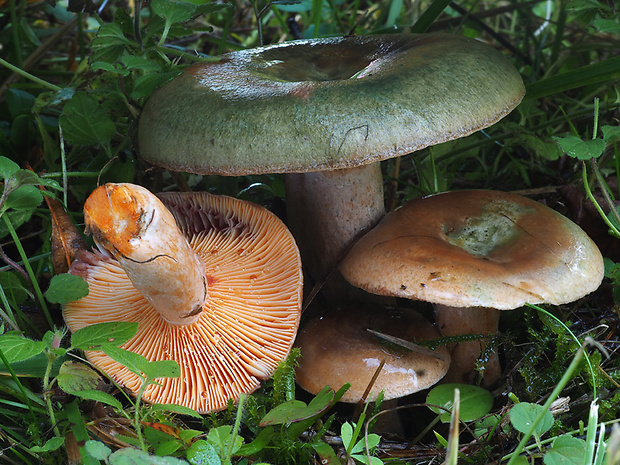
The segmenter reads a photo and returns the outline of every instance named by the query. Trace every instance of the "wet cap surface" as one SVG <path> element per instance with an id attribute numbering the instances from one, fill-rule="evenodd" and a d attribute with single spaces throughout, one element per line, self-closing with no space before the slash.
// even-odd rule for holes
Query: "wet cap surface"
<path id="1" fill-rule="evenodd" d="M 149 162 L 172 170 L 208 174 L 238 175 L 283 172 L 303 172 L 348 168 L 402 155 L 429 146 L 468 135 L 492 124 L 507 114 L 519 103 L 525 92 L 521 77 L 511 62 L 492 47 L 481 42 L 457 36 L 436 34 L 407 35 L 395 34 L 296 41 L 226 54 L 217 62 L 194 65 L 152 95 L 140 116 L 139 141 L 141 156 Z"/>
<path id="2" fill-rule="evenodd" d="M 548 303 L 558 305 L 574 301 L 596 290 L 603 279 L 603 260 L 597 247 L 581 229 L 565 217 L 542 204 L 521 196 L 495 191 L 472 190 L 449 192 L 407 202 L 402 208 L 390 213 L 355 245 L 341 265 L 341 272 L 351 284 L 376 294 L 398 296 L 451 306 L 464 307 L 480 306 L 501 309 L 512 309 L 527 304 Z"/>

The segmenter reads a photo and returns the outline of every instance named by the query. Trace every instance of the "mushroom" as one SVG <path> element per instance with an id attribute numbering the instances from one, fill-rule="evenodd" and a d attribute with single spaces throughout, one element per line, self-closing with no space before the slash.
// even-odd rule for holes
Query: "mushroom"
<path id="1" fill-rule="evenodd" d="M 142 187 L 129 184 L 107 184 L 96 189 L 87 200 L 84 207 L 86 230 L 92 234 L 99 251 L 83 251 L 71 268 L 71 273 L 82 276 L 89 284 L 89 296 L 63 306 L 63 316 L 71 332 L 94 323 L 117 321 L 139 322 L 138 333 L 122 347 L 152 360 L 177 360 L 182 374 L 178 378 L 166 378 L 147 388 L 143 397 L 147 402 L 180 404 L 202 413 L 224 409 L 230 399 L 237 400 L 240 394 L 253 392 L 289 353 L 297 330 L 300 314 L 302 283 L 300 257 L 292 235 L 276 216 L 258 205 L 224 196 L 216 196 L 205 193 L 164 193 L 157 197 Z M 136 375 L 100 351 L 87 351 L 87 357 L 92 364 L 135 394 L 141 386 Z"/>
<path id="2" fill-rule="evenodd" d="M 339 401 L 353 403 L 363 400 L 375 401 L 380 392 L 384 391 L 384 400 L 390 400 L 420 391 L 437 383 L 447 372 L 450 362 L 448 350 L 443 346 L 433 350 L 410 343 L 436 339 L 441 336 L 434 326 L 417 313 L 410 310 L 346 306 L 322 316 L 314 317 L 299 332 L 295 345 L 301 348 L 302 353 L 296 373 L 296 382 L 306 391 L 316 395 L 325 385 L 338 389 L 348 382 L 352 385 Z M 364 397 L 365 392 L 379 367 L 380 372 L 374 381 L 369 395 Z M 406 341 L 408 348 L 398 343 L 398 339 Z"/>
<path id="3" fill-rule="evenodd" d="M 372 293 L 421 300 L 436 304 L 436 317 L 441 333 L 447 335 L 497 332 L 498 310 L 516 309 L 527 303 L 560 305 L 574 301 L 596 290 L 603 279 L 603 261 L 597 246 L 578 226 L 557 212 L 533 200 L 513 194 L 497 191 L 470 190 L 449 192 L 409 201 L 399 209 L 386 215 L 380 223 L 358 241 L 340 265 L 341 272 L 350 283 Z M 474 363 L 481 350 L 479 341 L 461 345 L 452 355 L 452 364 L 447 379 L 460 382 L 470 381 L 475 374 Z M 494 366 L 487 367 L 485 382 L 489 385 L 499 374 L 499 363 L 496 358 Z"/>
<path id="4" fill-rule="evenodd" d="M 147 102 L 140 117 L 138 137 L 140 152 L 144 160 L 169 169 L 202 174 L 239 175 L 286 172 L 287 203 L 289 224 L 301 247 L 305 267 L 315 280 L 320 280 L 336 263 L 355 237 L 378 222 L 384 213 L 383 184 L 379 161 L 400 156 L 425 147 L 465 136 L 491 125 L 509 113 L 523 99 L 524 87 L 520 75 L 509 60 L 493 48 L 479 41 L 445 34 L 394 34 L 295 41 L 225 54 L 218 61 L 190 66 L 179 76 L 155 92 Z"/>

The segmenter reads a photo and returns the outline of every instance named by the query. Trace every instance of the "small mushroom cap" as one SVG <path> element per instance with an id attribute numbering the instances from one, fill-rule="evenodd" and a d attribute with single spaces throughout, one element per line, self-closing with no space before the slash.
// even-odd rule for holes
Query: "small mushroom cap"
<path id="1" fill-rule="evenodd" d="M 350 283 L 371 293 L 410 298 L 456 307 L 470 307 L 479 306 L 500 309 L 513 309 L 528 303 L 534 304 L 545 303 L 558 305 L 574 301 L 596 290 L 602 281 L 604 269 L 601 253 L 591 239 L 575 224 L 557 212 L 537 202 L 518 195 L 494 191 L 472 190 L 449 192 L 410 201 L 399 209 L 390 213 L 372 230 L 360 239 L 340 265 L 341 272 Z"/>
<path id="2" fill-rule="evenodd" d="M 301 348 L 302 354 L 296 374 L 296 382 L 307 391 L 316 395 L 326 384 L 336 390 L 348 382 L 351 386 L 341 399 L 342 402 L 354 403 L 360 401 L 371 380 L 383 360 L 384 364 L 372 387 L 367 400 L 375 400 L 382 389 L 386 400 L 401 397 L 427 388 L 438 382 L 447 372 L 450 362 L 449 352 L 444 345 L 432 351 L 419 345 L 419 350 L 411 350 L 390 342 L 368 331 L 368 329 L 413 343 L 437 339 L 440 335 L 433 325 L 411 309 L 387 309 L 356 308 L 349 306 L 311 320 L 300 330 L 295 345 Z"/>
<path id="3" fill-rule="evenodd" d="M 170 325 L 135 288 L 117 261 L 100 253 L 83 252 L 82 257 L 72 264 L 71 272 L 85 278 L 89 284 L 89 295 L 78 301 L 66 304 L 63 309 L 64 318 L 71 332 L 94 323 L 118 321 L 139 322 L 138 333 L 122 347 L 152 360 L 175 360 L 180 364 L 181 377 L 160 379 L 161 386 L 150 385 L 142 397 L 148 402 L 183 405 L 202 413 L 225 409 L 229 399 L 237 400 L 240 394 L 253 392 L 289 353 L 298 328 L 302 296 L 302 278 L 300 257 L 292 235 L 276 216 L 258 205 L 224 196 L 215 196 L 205 193 L 166 193 L 159 196 L 171 211 L 183 233 L 188 237 L 191 246 L 204 262 L 208 284 L 208 298 L 203 310 L 195 323 L 184 325 Z M 87 358 L 97 367 L 135 394 L 141 386 L 138 377 L 100 351 L 87 351 Z"/>
<path id="4" fill-rule="evenodd" d="M 511 111 L 521 100 L 525 91 L 521 77 L 511 62 L 499 52 L 482 42 L 457 36 L 434 34 L 395 34 L 295 41 L 225 54 L 218 62 L 195 64 L 153 94 L 144 107 L 139 124 L 139 144 L 142 157 L 152 163 L 172 170 L 208 174 L 239 175 L 263 173 L 320 171 L 347 168 L 402 155 L 435 144 L 465 136 L 493 124 Z"/>

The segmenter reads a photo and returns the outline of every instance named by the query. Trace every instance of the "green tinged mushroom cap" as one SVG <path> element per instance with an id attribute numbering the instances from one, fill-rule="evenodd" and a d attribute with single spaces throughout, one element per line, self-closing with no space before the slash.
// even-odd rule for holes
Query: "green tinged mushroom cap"
<path id="1" fill-rule="evenodd" d="M 238 175 L 261 173 L 322 171 L 352 167 L 402 155 L 432 145 L 465 136 L 493 124 L 511 111 L 525 95 L 522 79 L 510 61 L 493 48 L 481 42 L 457 36 L 436 34 L 408 35 L 395 34 L 295 41 L 225 54 L 218 62 L 195 64 L 154 93 L 145 106 L 139 122 L 139 144 L 142 157 L 152 163 L 172 170 L 208 174 Z"/>

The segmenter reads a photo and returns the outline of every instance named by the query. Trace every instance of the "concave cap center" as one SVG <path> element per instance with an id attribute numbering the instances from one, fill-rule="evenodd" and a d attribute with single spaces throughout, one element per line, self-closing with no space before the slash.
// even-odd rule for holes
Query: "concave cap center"
<path id="1" fill-rule="evenodd" d="M 446 224 L 443 228 L 448 242 L 474 256 L 483 257 L 489 256 L 496 250 L 514 243 L 524 232 L 517 225 L 520 216 L 527 213 L 532 214 L 531 210 L 511 203 L 499 201 L 490 203 L 482 207 L 480 215 L 465 218 L 457 224 Z"/>
<path id="2" fill-rule="evenodd" d="M 286 82 L 319 82 L 345 80 L 364 77 L 368 75 L 393 52 L 390 48 L 401 48 L 403 45 L 383 44 L 378 42 L 362 43 L 353 47 L 340 44 L 336 42 L 326 43 L 309 43 L 294 46 L 262 49 L 259 53 L 253 54 L 251 60 L 252 74 L 272 80 Z"/>

